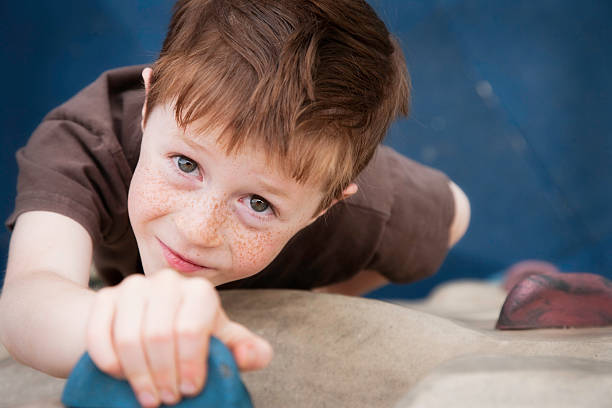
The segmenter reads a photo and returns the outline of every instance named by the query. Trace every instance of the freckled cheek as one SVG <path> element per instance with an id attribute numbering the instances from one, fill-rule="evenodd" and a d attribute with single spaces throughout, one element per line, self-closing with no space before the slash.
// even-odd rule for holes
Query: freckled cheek
<path id="1" fill-rule="evenodd" d="M 132 226 L 136 229 L 137 225 L 154 219 L 169 213 L 173 207 L 175 194 L 165 181 L 161 174 L 153 171 L 147 166 L 139 166 L 137 168 L 131 181 L 128 198 L 128 208 L 130 219 Z"/>
<path id="2" fill-rule="evenodd" d="M 238 275 L 236 279 L 246 277 L 254 274 L 265 268 L 276 256 L 282 249 L 288 240 L 291 238 L 292 234 L 287 231 L 263 232 L 256 232 L 250 231 L 237 234 L 232 245 L 234 272 Z"/>

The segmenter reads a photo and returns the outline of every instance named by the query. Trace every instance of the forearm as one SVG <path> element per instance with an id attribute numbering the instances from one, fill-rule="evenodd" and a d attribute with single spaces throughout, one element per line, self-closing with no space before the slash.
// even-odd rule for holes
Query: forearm
<path id="1" fill-rule="evenodd" d="M 389 283 L 388 280 L 377 272 L 372 270 L 362 270 L 350 279 L 341 282 L 326 286 L 313 289 L 314 292 L 340 294 L 352 296 L 360 296 L 379 288 Z"/>
<path id="2" fill-rule="evenodd" d="M 15 359 L 29 366 L 54 376 L 67 377 L 86 347 L 86 330 L 90 309 L 94 299 L 94 292 L 55 274 L 43 272 L 34 272 L 6 282 L 0 300 L 0 338 L 7 349 Z"/>

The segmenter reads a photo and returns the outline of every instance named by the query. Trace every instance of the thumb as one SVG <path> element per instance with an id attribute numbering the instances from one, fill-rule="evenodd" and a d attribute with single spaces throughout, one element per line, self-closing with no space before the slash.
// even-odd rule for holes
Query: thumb
<path id="1" fill-rule="evenodd" d="M 213 335 L 223 342 L 231 351 L 241 371 L 248 371 L 261 369 L 267 366 L 271 360 L 273 355 L 273 351 L 271 345 L 263 338 L 253 333 L 241 324 L 230 321 L 222 310 L 219 317 L 217 328 L 213 331 Z"/>

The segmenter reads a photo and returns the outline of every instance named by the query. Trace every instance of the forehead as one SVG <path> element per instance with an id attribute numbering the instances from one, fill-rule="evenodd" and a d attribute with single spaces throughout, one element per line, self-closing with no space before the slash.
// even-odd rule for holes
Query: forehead
<path id="1" fill-rule="evenodd" d="M 147 123 L 147 129 L 163 138 L 168 137 L 176 138 L 186 145 L 194 152 L 202 155 L 218 163 L 223 162 L 227 170 L 233 170 L 238 174 L 253 176 L 257 178 L 261 184 L 269 190 L 284 195 L 306 191 L 323 195 L 323 183 L 316 180 L 310 180 L 298 181 L 290 175 L 290 170 L 283 161 L 284 157 L 272 153 L 259 143 L 247 141 L 234 149 L 228 151 L 220 127 L 208 127 L 203 119 L 188 125 L 184 128 L 178 125 L 172 106 L 168 104 L 156 106 L 150 115 L 150 119 Z"/>

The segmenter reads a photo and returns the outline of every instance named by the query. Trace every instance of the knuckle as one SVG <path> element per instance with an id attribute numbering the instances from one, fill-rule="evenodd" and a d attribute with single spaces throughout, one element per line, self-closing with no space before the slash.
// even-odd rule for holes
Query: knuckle
<path id="1" fill-rule="evenodd" d="M 123 279 L 122 283 L 130 283 L 132 284 L 137 283 L 141 281 L 144 281 L 145 278 L 144 275 L 143 275 L 139 273 L 135 273 L 128 276 L 124 279 Z"/>
<path id="2" fill-rule="evenodd" d="M 140 338 L 136 334 L 128 333 L 117 333 L 114 340 L 116 347 L 122 350 L 131 350 L 135 348 L 140 347 Z"/>
<path id="3" fill-rule="evenodd" d="M 123 292 L 128 292 L 139 289 L 143 285 L 145 281 L 145 277 L 140 274 L 132 274 L 127 277 L 121 282 L 120 287 Z"/>
<path id="4" fill-rule="evenodd" d="M 185 339 L 195 339 L 203 335 L 204 331 L 205 331 L 206 327 L 202 322 L 198 322 L 190 320 L 188 321 L 178 323 L 176 329 L 176 333 L 177 337 Z"/>
<path id="5" fill-rule="evenodd" d="M 139 277 L 125 283 L 125 285 L 121 284 L 120 291 L 117 297 L 127 303 L 138 302 L 146 298 L 147 295 L 150 291 L 150 282 L 146 281 L 144 277 Z"/>
<path id="6" fill-rule="evenodd" d="M 109 374 L 113 375 L 117 375 L 121 372 L 121 368 L 120 364 L 118 360 L 113 358 L 96 358 L 94 361 L 97 367 L 102 371 Z M 93 360 L 93 355 L 92 358 Z"/>
<path id="7" fill-rule="evenodd" d="M 150 284 L 153 292 L 157 296 L 163 295 L 170 298 L 176 295 L 179 291 L 179 287 L 180 277 L 176 275 L 175 271 L 169 270 L 163 270 L 151 277 Z"/>
<path id="8" fill-rule="evenodd" d="M 112 354 L 102 352 L 96 348 L 89 348 L 88 346 L 87 351 L 91 359 L 98 368 L 106 373 L 113 375 L 119 375 L 121 372 L 121 364 L 114 353 Z"/>
<path id="9" fill-rule="evenodd" d="M 162 368 L 157 370 L 152 370 L 151 374 L 153 382 L 158 389 L 168 389 L 173 390 L 176 386 L 176 381 L 172 378 L 167 369 L 163 370 Z"/>
<path id="10" fill-rule="evenodd" d="M 174 280 L 178 279 L 178 275 L 177 274 L 174 270 L 167 268 L 163 269 L 161 269 L 158 273 L 154 275 L 155 278 L 160 279 L 170 280 Z"/>
<path id="11" fill-rule="evenodd" d="M 154 328 L 155 329 L 146 329 L 144 336 L 144 341 L 151 344 L 159 344 L 168 343 L 173 340 L 173 334 L 171 330 Z"/>
<path id="12" fill-rule="evenodd" d="M 131 373 L 126 375 L 128 380 L 132 387 L 137 393 L 148 390 L 151 391 L 156 389 L 153 383 L 149 373 L 147 372 L 145 373 Z"/>
<path id="13" fill-rule="evenodd" d="M 87 350 L 92 357 L 93 358 L 104 353 L 101 350 L 103 346 L 101 345 L 100 336 L 100 332 L 90 321 L 86 333 L 86 346 Z"/>
<path id="14" fill-rule="evenodd" d="M 98 303 L 106 303 L 111 300 L 114 296 L 114 288 L 110 287 L 105 287 L 96 292 L 96 296 Z"/>
<path id="15" fill-rule="evenodd" d="M 197 277 L 190 279 L 187 285 L 188 290 L 198 293 L 199 295 L 203 295 L 211 298 L 219 302 L 219 298 L 215 287 L 206 279 Z"/>

